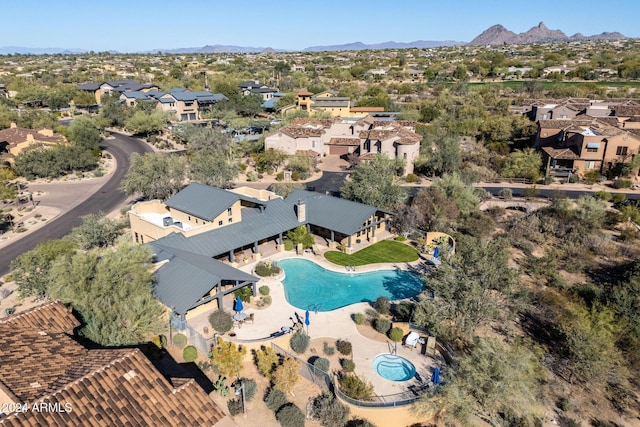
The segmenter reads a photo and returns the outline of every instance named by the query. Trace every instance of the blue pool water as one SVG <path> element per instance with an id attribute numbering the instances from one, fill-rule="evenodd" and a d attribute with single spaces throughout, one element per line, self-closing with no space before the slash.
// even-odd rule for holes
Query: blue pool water
<path id="1" fill-rule="evenodd" d="M 373 366 L 377 373 L 384 378 L 394 381 L 406 381 L 412 379 L 416 373 L 416 367 L 409 361 L 400 356 L 388 354 L 382 354 L 375 357 L 373 361 Z"/>
<path id="2" fill-rule="evenodd" d="M 301 259 L 286 259 L 277 263 L 284 269 L 286 277 L 283 282 L 285 290 L 285 296 L 289 303 L 298 308 L 305 310 L 310 309 L 316 311 L 329 311 L 359 302 L 370 302 L 381 296 L 394 300 L 412 297 L 420 293 L 424 288 L 424 284 L 419 275 L 410 272 L 398 270 L 382 270 L 365 273 L 352 272 L 338 273 L 327 270 L 312 262 Z"/>

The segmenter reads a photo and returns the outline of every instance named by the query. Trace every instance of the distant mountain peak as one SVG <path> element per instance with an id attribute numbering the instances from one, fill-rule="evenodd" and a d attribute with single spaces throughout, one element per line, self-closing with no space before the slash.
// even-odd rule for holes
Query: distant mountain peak
<path id="1" fill-rule="evenodd" d="M 625 39 L 625 36 L 617 32 L 610 33 L 606 32 L 598 35 L 588 36 L 577 33 L 570 37 L 560 30 L 551 30 L 541 21 L 538 25 L 531 28 L 527 31 L 522 33 L 516 34 L 510 31 L 501 25 L 493 25 L 472 40 L 469 44 L 478 46 L 487 45 L 520 44 L 570 41 L 595 40 L 614 40 Z"/>

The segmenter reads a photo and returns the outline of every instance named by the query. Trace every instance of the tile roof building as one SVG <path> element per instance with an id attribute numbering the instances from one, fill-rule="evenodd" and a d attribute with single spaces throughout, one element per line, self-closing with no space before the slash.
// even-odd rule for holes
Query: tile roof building
<path id="1" fill-rule="evenodd" d="M 0 413 L 0 426 L 95 426 L 140 425 L 167 426 L 188 425 L 209 426 L 234 425 L 193 379 L 177 378 L 173 384 L 160 373 L 139 349 L 87 349 L 75 340 L 70 333 L 79 323 L 67 308 L 58 302 L 51 302 L 0 320 L 0 386 L 0 402 L 5 413 Z"/>
<path id="2" fill-rule="evenodd" d="M 112 80 L 114 81 L 90 82 L 78 85 L 78 89 L 94 94 L 97 104 L 100 104 L 104 95 L 108 94 L 129 92 L 159 90 L 158 86 L 151 84 L 145 84 L 130 80 Z"/>
<path id="3" fill-rule="evenodd" d="M 23 150 L 28 147 L 40 144 L 44 146 L 54 146 L 60 144 L 66 143 L 66 138 L 62 135 L 55 133 L 50 129 L 42 129 L 36 130 L 17 127 L 13 122 L 10 128 L 0 130 L 0 154 L 7 154 L 10 161 Z"/>
<path id="4" fill-rule="evenodd" d="M 120 100 L 124 102 L 129 106 L 133 106 L 140 102 L 145 102 L 156 103 L 156 108 L 170 114 L 178 121 L 196 121 L 202 119 L 201 115 L 202 111 L 207 109 L 216 103 L 228 99 L 227 97 L 219 93 L 212 93 L 208 91 L 193 91 L 183 88 L 173 88 L 166 92 L 156 91 L 139 91 L 123 92 L 120 96 Z"/>

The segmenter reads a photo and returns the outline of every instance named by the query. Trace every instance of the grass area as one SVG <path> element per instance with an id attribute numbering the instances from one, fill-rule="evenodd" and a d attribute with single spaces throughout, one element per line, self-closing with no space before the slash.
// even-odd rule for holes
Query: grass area
<path id="1" fill-rule="evenodd" d="M 358 266 L 376 263 L 391 262 L 409 262 L 417 260 L 419 256 L 417 250 L 404 243 L 390 240 L 383 240 L 350 255 L 344 253 L 339 251 L 327 251 L 324 255 L 327 260 L 335 264 L 343 266 L 349 265 L 354 266 Z"/>

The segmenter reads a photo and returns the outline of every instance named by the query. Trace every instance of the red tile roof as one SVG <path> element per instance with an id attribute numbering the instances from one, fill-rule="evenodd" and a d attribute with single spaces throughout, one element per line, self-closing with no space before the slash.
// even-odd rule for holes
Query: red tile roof
<path id="1" fill-rule="evenodd" d="M 4 324 L 9 324 L 13 327 L 23 327 L 51 332 L 64 332 L 71 333 L 77 327 L 81 325 L 78 319 L 72 314 L 71 309 L 66 307 L 59 302 L 55 301 L 37 306 L 29 310 L 12 315 L 4 318 L 0 318 L 0 329 Z"/>

